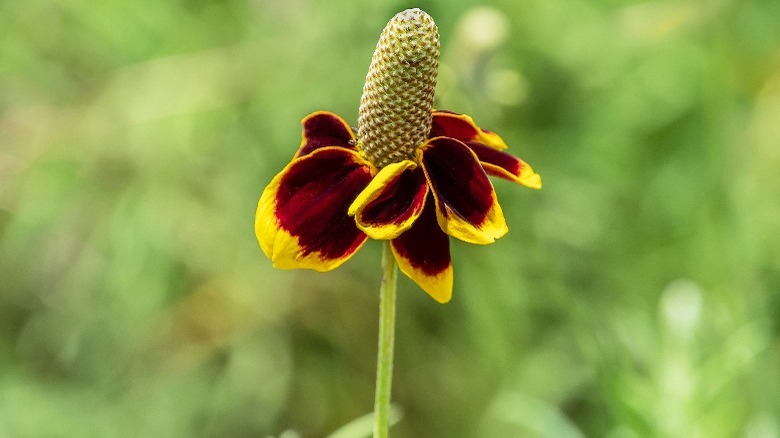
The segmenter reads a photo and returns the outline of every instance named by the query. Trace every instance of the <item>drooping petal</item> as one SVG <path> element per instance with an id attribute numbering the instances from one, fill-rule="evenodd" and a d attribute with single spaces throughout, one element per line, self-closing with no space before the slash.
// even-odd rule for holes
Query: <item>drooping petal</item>
<path id="1" fill-rule="evenodd" d="M 304 156 L 322 147 L 338 146 L 352 150 L 356 150 L 356 143 L 354 133 L 347 123 L 341 117 L 331 112 L 323 111 L 319 111 L 306 116 L 302 121 L 302 140 L 301 145 L 295 156 L 297 158 Z"/>
<path id="2" fill-rule="evenodd" d="M 432 126 L 429 138 L 440 136 L 450 137 L 466 143 L 471 142 L 478 142 L 498 150 L 503 150 L 507 149 L 507 145 L 499 135 L 491 131 L 482 129 L 478 127 L 470 116 L 443 110 L 437 110 L 433 112 L 432 122 Z"/>
<path id="3" fill-rule="evenodd" d="M 541 177 L 526 163 L 520 159 L 506 152 L 498 150 L 480 143 L 472 142 L 467 142 L 467 145 L 474 151 L 486 172 L 491 175 L 503 178 L 523 185 L 530 188 L 539 189 L 542 187 Z"/>
<path id="4" fill-rule="evenodd" d="M 321 271 L 331 270 L 339 266 L 355 253 L 367 239 L 366 235 L 358 229 L 353 218 L 346 213 L 349 205 L 371 180 L 370 166 L 355 152 L 337 147 L 324 147 L 293 161 L 274 178 L 264 191 L 258 204 L 255 221 L 255 233 L 264 252 L 273 262 L 275 267 L 284 269 L 305 268 Z"/>
<path id="5" fill-rule="evenodd" d="M 449 237 L 441 229 L 437 221 L 436 209 L 432 197 L 429 196 L 420 217 L 414 222 L 410 229 L 391 241 L 392 249 L 401 271 L 411 279 L 438 302 L 445 303 L 449 301 L 452 294 L 453 280 L 453 270 L 450 257 L 449 246 Z"/>
<path id="6" fill-rule="evenodd" d="M 508 230 L 501 207 L 498 203 L 494 189 L 486 174 L 473 151 L 461 142 L 447 137 L 438 137 L 428 141 L 421 149 L 423 168 L 436 204 L 437 216 L 441 228 L 449 235 L 470 243 L 487 244 L 504 235 Z"/>
<path id="7" fill-rule="evenodd" d="M 428 190 L 427 184 L 423 171 L 412 160 L 406 160 L 401 162 L 388 165 L 378 172 L 371 182 L 358 196 L 350 207 L 348 213 L 355 216 L 356 223 L 368 236 L 374 239 L 383 240 L 393 239 L 411 227 L 422 211 Z"/>

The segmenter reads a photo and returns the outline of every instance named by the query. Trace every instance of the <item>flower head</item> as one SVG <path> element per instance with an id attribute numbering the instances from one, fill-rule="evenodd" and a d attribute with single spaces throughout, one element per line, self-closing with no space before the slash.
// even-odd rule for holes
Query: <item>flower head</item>
<path id="1" fill-rule="evenodd" d="M 390 163 L 414 158 L 416 149 L 426 140 L 431 128 L 433 103 L 437 79 L 440 47 L 438 30 L 431 16 L 418 9 L 409 9 L 398 14 L 389 22 L 382 32 L 371 62 L 361 98 L 358 132 L 362 151 L 368 159 L 381 168 Z"/>
<path id="2" fill-rule="evenodd" d="M 401 271 L 439 302 L 448 302 L 452 295 L 453 273 L 449 249 L 449 236 L 475 244 L 488 244 L 507 233 L 506 223 L 488 174 L 534 188 L 541 188 L 541 178 L 525 162 L 506 152 L 507 146 L 498 134 L 479 128 L 468 115 L 432 109 L 439 55 L 439 33 L 431 17 L 419 9 L 410 9 L 397 14 L 383 30 L 369 69 L 361 101 L 357 136 L 343 119 L 331 112 L 316 112 L 304 118 L 302 142 L 292 162 L 273 178 L 260 197 L 255 222 L 255 233 L 264 252 L 279 269 L 307 268 L 323 271 L 334 269 L 350 258 L 369 238 L 390 241 Z"/>

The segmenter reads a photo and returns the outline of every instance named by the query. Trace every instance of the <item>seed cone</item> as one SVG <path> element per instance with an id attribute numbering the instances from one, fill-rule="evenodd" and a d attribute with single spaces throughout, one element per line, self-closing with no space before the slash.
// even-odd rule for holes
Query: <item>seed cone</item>
<path id="1" fill-rule="evenodd" d="M 363 90 L 359 112 L 358 129 L 361 150 L 374 165 L 381 168 L 391 163 L 415 157 L 414 151 L 426 140 L 431 128 L 433 102 L 437 78 L 440 47 L 438 29 L 433 20 L 427 13 L 415 8 L 398 13 L 390 20 L 382 32 L 374 53 Z"/>

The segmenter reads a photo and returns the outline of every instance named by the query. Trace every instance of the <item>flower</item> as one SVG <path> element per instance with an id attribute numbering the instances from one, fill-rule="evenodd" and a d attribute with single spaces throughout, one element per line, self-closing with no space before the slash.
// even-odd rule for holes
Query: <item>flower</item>
<path id="1" fill-rule="evenodd" d="M 266 187 L 259 201 L 255 221 L 255 232 L 263 252 L 281 269 L 306 268 L 322 271 L 335 269 L 351 257 L 368 239 L 389 240 L 400 270 L 436 300 L 444 304 L 452 298 L 453 272 L 449 248 L 449 236 L 471 243 L 488 244 L 507 233 L 507 226 L 488 174 L 533 188 L 541 188 L 541 178 L 527 163 L 506 152 L 507 146 L 498 134 L 481 128 L 467 115 L 432 109 L 439 55 L 438 31 L 431 17 L 417 8 L 398 13 L 383 30 L 369 70 L 361 101 L 357 135 L 341 117 L 326 111 L 315 112 L 303 119 L 302 142 L 293 159 Z"/>

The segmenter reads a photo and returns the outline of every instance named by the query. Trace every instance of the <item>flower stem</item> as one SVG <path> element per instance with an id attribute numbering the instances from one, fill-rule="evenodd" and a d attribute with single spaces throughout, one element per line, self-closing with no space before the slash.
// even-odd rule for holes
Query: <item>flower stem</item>
<path id="1" fill-rule="evenodd" d="M 391 388 L 393 365 L 393 360 L 395 320 L 396 282 L 396 262 L 391 247 L 390 241 L 385 241 L 382 261 L 383 277 L 380 289 L 379 329 L 376 386 L 374 413 L 375 418 L 374 433 L 374 438 L 386 438 L 388 434 L 390 411 Z"/>

